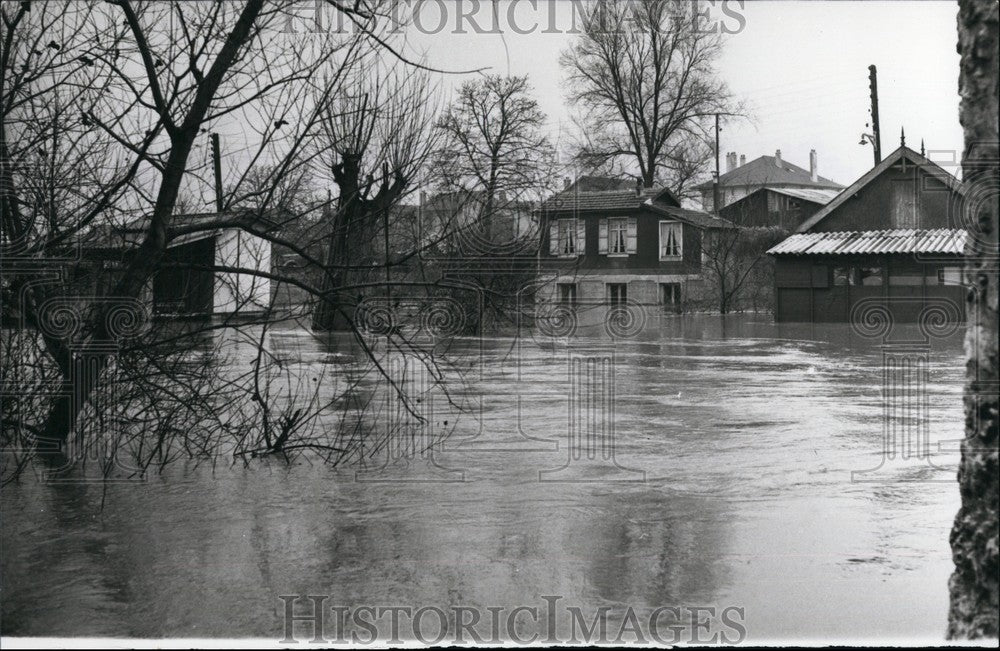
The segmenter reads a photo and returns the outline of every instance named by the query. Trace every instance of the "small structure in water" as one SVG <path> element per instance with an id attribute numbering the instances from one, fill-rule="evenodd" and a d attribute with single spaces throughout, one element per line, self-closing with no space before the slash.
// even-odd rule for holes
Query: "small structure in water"
<path id="1" fill-rule="evenodd" d="M 255 229 L 268 226 L 263 219 L 251 213 L 199 213 L 173 216 L 168 235 L 170 239 L 164 259 L 146 289 L 143 300 L 150 303 L 154 314 L 174 316 L 225 316 L 237 314 L 248 316 L 266 311 L 271 305 L 271 280 L 263 275 L 271 271 L 271 242 L 253 233 Z M 111 288 L 129 256 L 134 255 L 145 234 L 146 220 L 138 219 L 116 228 L 103 228 L 83 242 L 82 249 L 85 256 L 101 266 L 106 273 L 95 275 L 95 282 L 107 291 Z"/>
<path id="2" fill-rule="evenodd" d="M 781 322 L 858 322 L 864 310 L 877 309 L 897 322 L 917 322 L 928 318 L 964 321 L 963 253 L 967 235 L 962 209 L 963 191 L 959 181 L 935 163 L 903 145 L 799 226 L 797 232 L 768 251 L 775 259 L 775 320 Z"/>

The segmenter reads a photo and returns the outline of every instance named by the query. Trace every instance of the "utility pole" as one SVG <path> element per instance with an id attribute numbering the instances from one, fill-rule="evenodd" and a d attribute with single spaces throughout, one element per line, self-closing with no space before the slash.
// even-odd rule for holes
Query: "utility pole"
<path id="1" fill-rule="evenodd" d="M 216 213 L 223 213 L 223 198 L 220 149 L 220 143 L 218 133 L 212 133 L 211 136 L 213 163 L 214 169 L 215 191 L 215 195 Z"/>
<path id="2" fill-rule="evenodd" d="M 720 208 L 720 190 L 719 186 L 720 168 L 719 154 L 720 148 L 720 143 L 719 134 L 720 130 L 719 123 L 719 114 L 715 113 L 715 178 L 713 188 L 713 211 L 718 215 Z"/>
<path id="3" fill-rule="evenodd" d="M 881 162 L 880 126 L 878 108 L 877 73 L 876 66 L 873 64 L 869 66 L 869 72 L 872 120 L 874 141 L 873 143 L 874 151 L 874 160 L 876 166 Z"/>
<path id="4" fill-rule="evenodd" d="M 385 273 L 387 309 L 391 309 L 390 304 L 391 295 L 390 252 L 389 219 L 389 212 L 388 208 L 383 208 L 384 245 L 385 257 Z M 384 182 L 388 183 L 389 173 L 389 166 L 387 162 L 383 162 L 382 171 Z"/>

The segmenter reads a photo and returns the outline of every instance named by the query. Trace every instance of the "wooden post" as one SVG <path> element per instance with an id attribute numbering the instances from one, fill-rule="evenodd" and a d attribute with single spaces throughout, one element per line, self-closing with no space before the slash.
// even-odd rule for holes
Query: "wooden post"
<path id="1" fill-rule="evenodd" d="M 715 177 L 713 187 L 713 211 L 717 216 L 721 208 L 720 203 L 720 188 L 719 183 L 720 171 L 719 152 L 720 148 L 719 135 L 719 113 L 715 114 Z"/>
<path id="2" fill-rule="evenodd" d="M 223 213 L 223 196 L 221 167 L 220 144 L 218 133 L 212 133 L 211 136 L 215 189 L 215 197 L 216 213 Z"/>
<path id="3" fill-rule="evenodd" d="M 874 149 L 874 160 L 876 166 L 881 162 L 880 126 L 878 107 L 877 72 L 875 65 L 869 65 L 869 71 L 871 106 L 874 141 L 873 143 Z"/>

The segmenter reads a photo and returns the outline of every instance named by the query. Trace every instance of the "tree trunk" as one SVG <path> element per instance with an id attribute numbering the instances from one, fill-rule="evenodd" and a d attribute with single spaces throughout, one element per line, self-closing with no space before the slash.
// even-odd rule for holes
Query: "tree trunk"
<path id="1" fill-rule="evenodd" d="M 348 329 L 352 326 L 354 309 L 364 300 L 363 292 L 358 289 L 349 290 L 344 288 L 371 281 L 379 266 L 374 264 L 375 239 L 376 225 L 400 198 L 407 184 L 406 180 L 398 170 L 390 175 L 387 165 L 383 169 L 383 181 L 374 197 L 369 197 L 373 184 L 371 177 L 362 185 L 362 154 L 344 153 L 340 164 L 332 169 L 339 191 L 338 207 L 334 216 L 326 257 L 326 268 L 322 286 L 323 298 L 317 306 L 313 316 L 313 329 L 323 331 Z"/>
<path id="2" fill-rule="evenodd" d="M 998 6 L 995 0 L 960 0 L 958 27 L 961 66 L 960 87 L 961 99 L 960 116 L 964 131 L 963 181 L 967 187 L 964 223 L 970 231 L 965 275 L 970 288 L 967 301 L 968 325 L 966 336 L 965 431 L 958 474 L 962 503 L 952 528 L 951 543 L 955 569 L 949 581 L 950 597 L 948 637 L 952 639 L 997 637 L 1000 612 L 998 601 L 998 526 L 998 483 L 1000 479 L 998 464 L 998 377 L 997 356 L 998 210 L 996 194 L 1000 172 L 998 138 Z"/>

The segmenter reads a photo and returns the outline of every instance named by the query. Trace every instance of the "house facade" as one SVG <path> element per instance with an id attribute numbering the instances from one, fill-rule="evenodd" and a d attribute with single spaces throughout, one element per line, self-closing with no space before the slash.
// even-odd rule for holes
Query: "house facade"
<path id="1" fill-rule="evenodd" d="M 767 252 L 775 258 L 775 320 L 782 322 L 861 322 L 877 312 L 896 322 L 914 322 L 929 319 L 964 320 L 963 254 L 967 233 L 961 221 L 962 189 L 958 181 L 935 163 L 904 146 L 899 148 L 797 228 L 796 233 Z"/>
<path id="2" fill-rule="evenodd" d="M 541 236 L 539 286 L 535 297 L 542 310 L 558 306 L 569 310 L 580 324 L 607 320 L 609 311 L 622 308 L 639 310 L 642 314 L 682 312 L 690 301 L 702 292 L 702 238 L 707 230 L 731 227 L 726 221 L 703 212 L 681 208 L 678 199 L 668 190 L 634 189 L 585 192 L 572 189 L 557 194 L 542 203 L 540 215 Z"/>
<path id="3" fill-rule="evenodd" d="M 841 190 L 843 186 L 818 174 L 818 157 L 814 149 L 810 153 L 810 169 L 807 170 L 783 159 L 781 154 L 781 150 L 777 150 L 774 156 L 762 156 L 747 163 L 737 164 L 735 152 L 727 154 L 726 172 L 720 175 L 718 180 L 720 204 L 721 209 L 765 187 L 772 189 Z M 715 212 L 715 181 L 711 180 L 694 187 L 701 195 L 702 209 L 708 212 Z"/>

